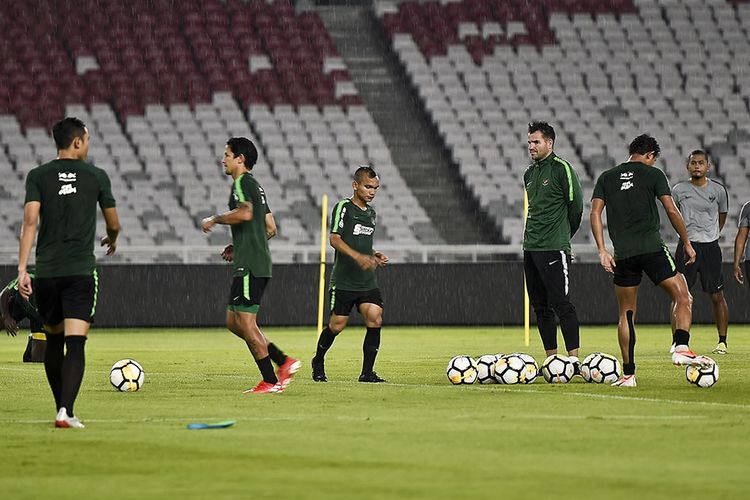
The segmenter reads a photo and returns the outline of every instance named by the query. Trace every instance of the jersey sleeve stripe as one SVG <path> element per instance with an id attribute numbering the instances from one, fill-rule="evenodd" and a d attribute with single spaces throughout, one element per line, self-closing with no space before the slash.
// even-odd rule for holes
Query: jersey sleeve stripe
<path id="1" fill-rule="evenodd" d="M 571 170 L 572 168 L 568 162 L 558 157 L 555 157 L 554 160 L 562 164 L 565 168 L 568 184 L 568 195 L 569 201 L 573 202 L 574 196 L 572 178 L 572 174 Z"/>
<path id="2" fill-rule="evenodd" d="M 730 199 L 725 185 L 713 179 L 709 179 L 710 181 L 715 183 L 721 187 L 724 191 L 726 197 L 727 203 L 727 212 L 729 211 L 730 205 Z"/>
<path id="3" fill-rule="evenodd" d="M 341 216 L 342 209 L 344 205 L 348 200 L 345 199 L 338 202 L 336 208 L 334 219 L 331 229 L 331 232 L 335 232 L 339 225 Z"/>
<path id="4" fill-rule="evenodd" d="M 244 174 L 240 176 L 234 181 L 234 186 L 235 194 L 237 195 L 239 203 L 240 202 L 245 202 L 246 198 L 242 190 L 241 183 L 242 177 L 243 179 Z"/>

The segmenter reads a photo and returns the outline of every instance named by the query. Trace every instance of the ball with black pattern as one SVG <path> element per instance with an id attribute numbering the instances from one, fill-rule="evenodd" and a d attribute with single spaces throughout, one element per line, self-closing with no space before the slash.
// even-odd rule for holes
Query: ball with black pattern
<path id="1" fill-rule="evenodd" d="M 122 392 L 134 392 L 139 390 L 143 385 L 145 378 L 145 373 L 141 365 L 134 360 L 126 358 L 118 361 L 113 365 L 110 371 L 110 383 L 116 389 Z"/>

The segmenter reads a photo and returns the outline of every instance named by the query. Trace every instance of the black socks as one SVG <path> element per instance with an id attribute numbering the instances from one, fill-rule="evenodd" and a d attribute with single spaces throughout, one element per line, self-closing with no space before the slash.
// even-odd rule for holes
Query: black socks
<path id="1" fill-rule="evenodd" d="M 64 357 L 64 351 L 65 339 L 63 334 L 47 334 L 47 341 L 44 364 L 47 378 L 55 400 L 56 412 L 60 410 L 62 395 L 62 369 Z"/>
<path id="2" fill-rule="evenodd" d="M 335 339 L 336 335 L 331 331 L 329 327 L 326 327 L 321 333 L 319 337 L 315 356 L 318 360 L 322 361 L 324 358 L 326 353 L 332 345 Z"/>
<path id="3" fill-rule="evenodd" d="M 380 327 L 374 328 L 368 327 L 363 344 L 363 359 L 362 374 L 368 374 L 373 372 L 375 360 L 379 349 L 381 329 Z"/>
<path id="4" fill-rule="evenodd" d="M 266 357 L 255 361 L 261 373 L 264 381 L 273 384 L 277 384 L 278 380 L 274 372 L 273 365 L 272 365 L 270 356 L 266 356 Z"/>
<path id="5" fill-rule="evenodd" d="M 680 329 L 676 329 L 674 335 L 675 345 L 683 345 L 687 346 L 689 344 L 689 340 L 690 334 L 685 330 Z"/>
<path id="6" fill-rule="evenodd" d="M 80 388 L 84 373 L 85 363 L 85 344 L 87 340 L 85 336 L 67 336 L 65 340 L 67 351 L 62 364 L 62 386 L 60 406 L 66 408 L 68 416 L 74 417 L 74 404 Z"/>
<path id="7" fill-rule="evenodd" d="M 275 344 L 269 343 L 267 347 L 269 355 L 272 361 L 279 366 L 281 365 L 286 361 L 287 357 Z"/>

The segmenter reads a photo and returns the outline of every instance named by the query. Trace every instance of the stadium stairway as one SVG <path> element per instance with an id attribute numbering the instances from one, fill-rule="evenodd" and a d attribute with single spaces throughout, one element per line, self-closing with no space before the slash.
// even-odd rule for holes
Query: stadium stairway
<path id="1" fill-rule="evenodd" d="M 414 229 L 420 241 L 431 243 L 468 244 L 496 242 L 495 233 L 486 215 L 473 200 L 450 160 L 450 155 L 424 112 L 387 40 L 381 34 L 381 29 L 370 8 L 336 5 L 316 9 L 333 39 L 340 55 L 344 60 L 359 94 L 388 145 L 393 160 L 413 193 L 432 220 Z"/>

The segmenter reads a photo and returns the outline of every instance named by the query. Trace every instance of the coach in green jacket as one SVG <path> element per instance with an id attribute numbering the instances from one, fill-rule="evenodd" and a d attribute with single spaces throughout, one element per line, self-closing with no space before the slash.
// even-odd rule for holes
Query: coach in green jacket
<path id="1" fill-rule="evenodd" d="M 524 234 L 524 267 L 529 297 L 537 318 L 537 325 L 547 356 L 557 353 L 557 339 L 555 313 L 558 318 L 568 354 L 578 374 L 579 324 L 575 308 L 569 297 L 569 268 L 571 261 L 571 239 L 580 226 L 583 209 L 582 191 L 578 177 L 571 165 L 553 152 L 555 133 L 553 127 L 545 122 L 531 122 L 528 128 L 528 149 L 533 162 L 524 173 L 524 184 L 528 199 L 528 210 Z"/>

